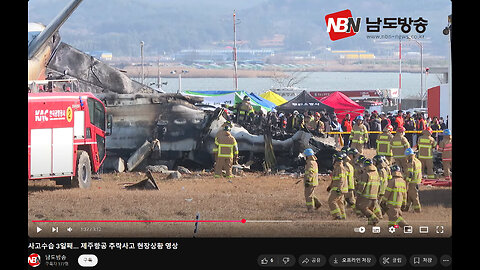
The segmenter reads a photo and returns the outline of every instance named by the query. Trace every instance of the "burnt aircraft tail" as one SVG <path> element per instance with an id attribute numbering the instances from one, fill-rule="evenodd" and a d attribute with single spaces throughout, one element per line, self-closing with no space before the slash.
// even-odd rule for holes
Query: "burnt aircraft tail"
<path id="1" fill-rule="evenodd" d="M 110 66 L 87 54 L 63 42 L 57 48 L 47 66 L 47 73 L 52 73 L 54 77 L 72 77 L 77 79 L 79 83 L 78 89 L 87 92 L 98 93 L 113 92 L 121 94 L 139 93 L 152 93 L 153 89 L 131 79 L 119 70 Z"/>

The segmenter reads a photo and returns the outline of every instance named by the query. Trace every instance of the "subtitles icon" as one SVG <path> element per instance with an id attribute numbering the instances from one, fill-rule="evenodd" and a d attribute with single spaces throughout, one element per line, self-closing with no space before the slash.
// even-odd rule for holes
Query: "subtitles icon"
<path id="1" fill-rule="evenodd" d="M 380 227 L 376 226 L 373 226 L 372 229 L 372 233 L 376 233 L 376 234 L 380 233 L 381 230 Z"/>

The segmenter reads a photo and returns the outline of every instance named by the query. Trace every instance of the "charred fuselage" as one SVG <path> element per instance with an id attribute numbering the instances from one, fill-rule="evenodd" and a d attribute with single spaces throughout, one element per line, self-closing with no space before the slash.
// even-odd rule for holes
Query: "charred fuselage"
<path id="1" fill-rule="evenodd" d="M 169 161 L 172 165 L 176 163 L 192 162 L 206 168 L 213 166 L 214 137 L 226 119 L 221 108 L 214 111 L 205 111 L 194 105 L 203 102 L 201 98 L 197 99 L 179 94 L 169 94 L 157 89 L 152 88 L 130 79 L 125 73 L 63 42 L 55 35 L 63 22 L 68 18 L 81 1 L 75 0 L 50 23 L 29 45 L 29 73 L 41 73 L 42 77 L 36 74 L 33 79 L 46 77 L 50 79 L 74 79 L 77 84 L 73 91 L 92 92 L 106 105 L 107 113 L 112 119 L 111 134 L 106 140 L 107 156 L 121 157 L 126 160 L 132 157 L 140 157 L 148 162 L 153 159 Z M 319 165 L 328 168 L 331 164 L 331 155 L 334 151 L 332 138 L 315 138 L 309 132 L 300 131 L 283 140 L 268 139 L 280 161 L 284 160 L 288 163 L 307 147 L 314 148 L 319 158 Z M 233 125 L 232 134 L 237 139 L 242 161 L 261 160 L 266 150 L 264 135 L 253 135 L 240 125 Z M 149 144 L 156 146 L 155 151 L 147 149 Z M 44 52 L 40 50 L 46 46 L 50 49 Z"/>

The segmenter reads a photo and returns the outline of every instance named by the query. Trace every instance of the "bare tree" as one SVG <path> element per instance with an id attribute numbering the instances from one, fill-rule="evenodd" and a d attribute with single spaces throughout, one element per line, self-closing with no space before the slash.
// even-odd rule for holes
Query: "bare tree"
<path id="1" fill-rule="evenodd" d="M 273 77 L 271 78 L 276 85 L 280 88 L 286 88 L 293 87 L 299 84 L 307 78 L 310 74 L 310 73 L 298 71 L 284 72 L 278 73 L 276 69 L 273 72 Z"/>

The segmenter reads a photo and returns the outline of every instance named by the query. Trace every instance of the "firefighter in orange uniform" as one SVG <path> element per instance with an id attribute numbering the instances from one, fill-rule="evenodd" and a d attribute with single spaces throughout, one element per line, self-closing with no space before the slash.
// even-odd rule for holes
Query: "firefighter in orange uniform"
<path id="1" fill-rule="evenodd" d="M 445 129 L 443 133 L 444 134 L 443 139 L 439 144 L 439 152 L 442 153 L 442 160 L 443 168 L 445 179 L 447 181 L 451 180 L 451 171 L 450 173 L 452 162 L 452 139 L 451 130 L 449 129 Z"/>
<path id="2" fill-rule="evenodd" d="M 225 124 L 223 132 L 218 133 L 215 139 L 215 147 L 213 150 L 214 154 L 216 154 L 216 161 L 214 171 L 214 177 L 217 178 L 222 176 L 222 170 L 225 170 L 227 178 L 233 178 L 232 169 L 233 164 L 237 161 L 238 157 L 238 148 L 237 143 L 235 139 L 230 133 L 231 127 Z"/>

